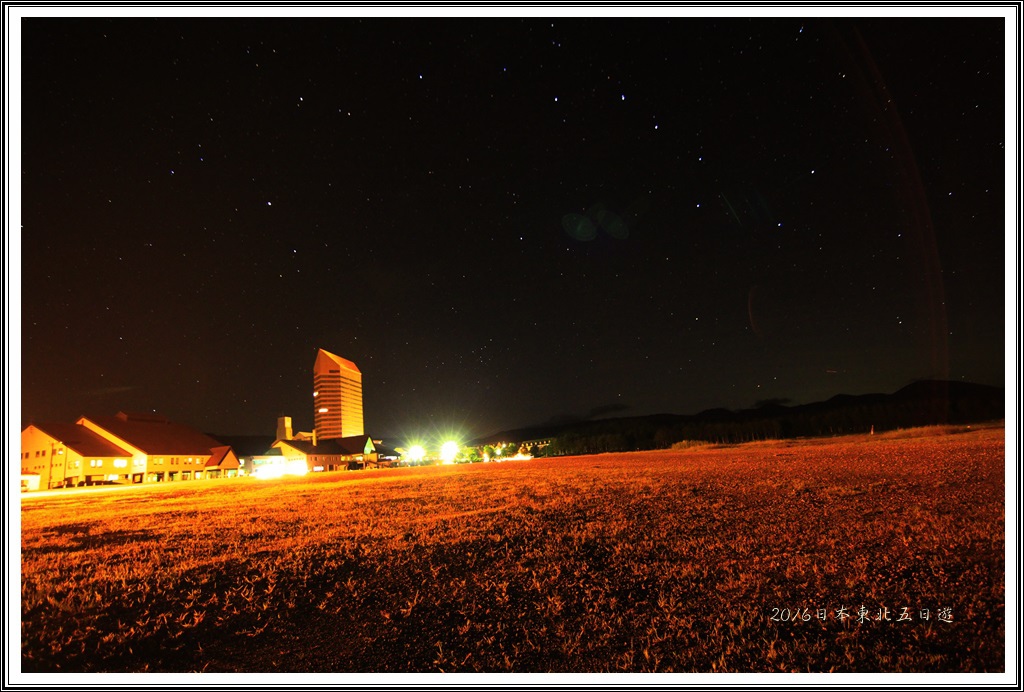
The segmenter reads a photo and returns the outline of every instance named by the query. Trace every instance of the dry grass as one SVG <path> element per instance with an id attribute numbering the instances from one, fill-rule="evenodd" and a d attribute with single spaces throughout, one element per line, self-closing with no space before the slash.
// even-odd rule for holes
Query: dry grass
<path id="1" fill-rule="evenodd" d="M 22 509 L 22 662 L 24 671 L 531 671 L 905 671 L 1002 671 L 1004 666 L 1003 430 L 989 429 L 955 434 L 788 442 L 477 465 L 323 474 L 271 483 L 248 479 L 25 498 Z M 913 622 L 837 621 L 833 610 L 845 604 L 851 611 L 910 608 Z M 771 620 L 776 608 L 805 609 L 815 617 L 794 623 Z M 939 608 L 952 609 L 952 623 L 937 621 Z M 827 622 L 817 620 L 817 608 L 829 609 Z"/>

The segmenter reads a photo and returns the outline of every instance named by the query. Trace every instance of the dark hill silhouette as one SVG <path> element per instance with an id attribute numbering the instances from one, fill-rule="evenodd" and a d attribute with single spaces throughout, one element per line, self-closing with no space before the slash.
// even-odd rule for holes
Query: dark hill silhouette
<path id="1" fill-rule="evenodd" d="M 754 408 L 736 411 L 718 408 L 691 415 L 665 414 L 556 423 L 498 432 L 472 441 L 472 445 L 550 440 L 549 454 L 570 454 L 664 448 L 683 440 L 719 442 L 736 442 L 763 439 L 851 434 L 937 424 L 960 424 L 1001 419 L 1004 414 L 1004 388 L 980 384 L 937 380 L 922 380 L 910 384 L 891 394 L 836 395 L 826 401 L 790 406 L 774 402 Z"/>

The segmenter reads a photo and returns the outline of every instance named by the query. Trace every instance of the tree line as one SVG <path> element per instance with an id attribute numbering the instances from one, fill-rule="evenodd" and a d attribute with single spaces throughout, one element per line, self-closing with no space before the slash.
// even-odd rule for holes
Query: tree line
<path id="1" fill-rule="evenodd" d="M 856 397 L 837 397 L 827 402 L 789 408 L 778 406 L 734 412 L 721 410 L 690 416 L 656 416 L 589 421 L 566 427 L 553 434 L 551 444 L 538 452 L 542 457 L 672 448 L 674 444 L 684 441 L 716 443 L 739 443 L 761 440 L 845 435 L 940 424 L 957 424 L 1002 419 L 1004 412 L 1003 389 L 958 383 L 932 383 L 905 388 L 892 395 L 867 395 Z"/>

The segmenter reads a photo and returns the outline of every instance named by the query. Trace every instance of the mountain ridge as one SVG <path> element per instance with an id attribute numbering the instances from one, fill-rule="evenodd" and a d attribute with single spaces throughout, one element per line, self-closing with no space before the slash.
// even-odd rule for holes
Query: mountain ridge
<path id="1" fill-rule="evenodd" d="M 626 429 L 654 428 L 667 431 L 662 437 L 670 436 L 675 428 L 682 434 L 687 430 L 703 430 L 707 436 L 715 433 L 716 429 L 731 426 L 741 435 L 772 437 L 806 436 L 815 427 L 827 429 L 834 434 L 841 432 L 856 432 L 862 427 L 881 430 L 916 425 L 975 422 L 1003 418 L 1005 389 L 991 385 L 945 380 L 918 380 L 891 393 L 837 394 L 826 400 L 789 406 L 776 402 L 739 410 L 712 408 L 693 414 L 657 414 L 548 423 L 505 430 L 475 438 L 469 445 L 478 446 L 503 442 L 524 442 L 549 439 L 567 435 L 579 436 L 617 434 Z M 775 427 L 764 426 L 768 422 L 775 422 Z M 873 415 L 879 421 L 869 422 Z"/>

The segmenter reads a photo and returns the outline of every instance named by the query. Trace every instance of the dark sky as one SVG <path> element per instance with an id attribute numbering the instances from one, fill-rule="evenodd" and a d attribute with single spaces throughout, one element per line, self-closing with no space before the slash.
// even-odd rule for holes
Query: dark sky
<path id="1" fill-rule="evenodd" d="M 712 407 L 745 408 L 770 399 L 802 404 L 841 393 L 892 392 L 915 379 L 938 377 L 1001 385 L 1005 379 L 1004 46 L 1002 19 L 429 18 L 425 19 L 25 19 L 22 28 L 22 423 L 152 409 L 209 432 L 272 435 L 277 415 L 292 415 L 298 430 L 312 428 L 312 367 L 318 347 L 355 361 L 363 372 L 366 432 L 398 439 L 452 430 L 469 436 L 571 416 L 694 413 Z"/>

